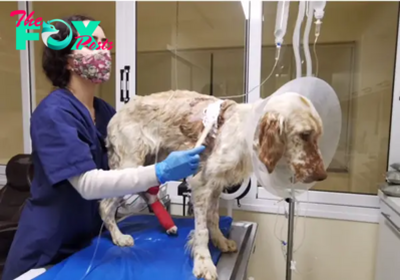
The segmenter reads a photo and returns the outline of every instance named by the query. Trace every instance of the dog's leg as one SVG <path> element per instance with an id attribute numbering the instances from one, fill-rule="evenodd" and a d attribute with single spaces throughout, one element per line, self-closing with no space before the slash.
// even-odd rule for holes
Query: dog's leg
<path id="1" fill-rule="evenodd" d="M 102 219 L 106 227 L 109 231 L 111 235 L 113 243 L 120 247 L 129 246 L 134 246 L 134 241 L 132 236 L 122 234 L 116 222 L 116 212 L 123 198 L 112 198 L 108 199 L 103 199 L 100 203 L 99 211 Z"/>
<path id="2" fill-rule="evenodd" d="M 154 213 L 157 217 L 162 226 L 165 228 L 167 234 L 173 234 L 173 235 L 177 234 L 178 230 L 177 226 L 174 223 L 170 215 L 159 200 L 158 195 L 155 195 L 148 192 L 145 192 L 140 194 L 143 200 L 146 201 L 149 206 L 153 209 Z M 162 209 L 154 209 L 154 203 L 158 203 L 156 202 L 161 203 L 157 206 L 162 207 Z"/>
<path id="3" fill-rule="evenodd" d="M 123 234 L 120 230 L 117 224 L 116 219 L 117 210 L 123 201 L 123 197 L 104 199 L 100 202 L 99 210 L 100 214 L 105 226 L 109 231 L 111 235 L 114 244 L 121 247 L 130 246 L 134 246 L 134 240 L 131 235 Z M 118 162 L 117 160 L 109 161 L 110 169 L 120 169 L 132 167 L 137 167 L 144 163 L 144 159 L 142 155 L 142 157 L 137 154 L 133 154 L 127 161 L 123 158 L 118 158 Z M 113 154 L 109 158 L 113 158 Z"/>
<path id="4" fill-rule="evenodd" d="M 200 185 L 192 186 L 192 195 L 195 220 L 195 230 L 191 235 L 191 239 L 188 246 L 192 246 L 192 253 L 194 260 L 193 274 L 198 278 L 204 278 L 204 280 L 217 280 L 217 271 L 210 254 L 208 246 L 209 240 L 209 232 L 207 228 L 207 210 L 211 199 L 212 191 L 212 186 L 208 183 L 204 186 Z"/>
<path id="5" fill-rule="evenodd" d="M 207 220 L 208 228 L 210 232 L 211 239 L 214 245 L 223 252 L 237 252 L 237 246 L 235 241 L 227 239 L 222 233 L 219 227 L 219 202 L 221 191 L 215 188 L 211 196 L 211 200 L 208 206 L 207 216 Z"/>

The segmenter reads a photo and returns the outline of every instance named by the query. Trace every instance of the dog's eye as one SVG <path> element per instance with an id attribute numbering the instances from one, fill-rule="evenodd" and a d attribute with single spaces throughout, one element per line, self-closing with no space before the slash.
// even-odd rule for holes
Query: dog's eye
<path id="1" fill-rule="evenodd" d="M 300 133 L 300 138 L 305 141 L 309 141 L 311 136 L 311 131 L 308 131 Z"/>

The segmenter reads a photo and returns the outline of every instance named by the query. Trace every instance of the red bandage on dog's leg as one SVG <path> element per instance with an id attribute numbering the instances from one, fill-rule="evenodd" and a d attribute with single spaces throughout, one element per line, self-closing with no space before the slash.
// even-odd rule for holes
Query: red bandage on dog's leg
<path id="1" fill-rule="evenodd" d="M 150 188 L 147 190 L 147 194 L 148 193 L 151 195 L 157 195 L 159 191 L 159 186 L 155 186 Z"/>
<path id="2" fill-rule="evenodd" d="M 167 231 L 173 227 L 175 226 L 174 222 L 171 217 L 167 210 L 166 210 L 162 204 L 158 199 L 157 201 L 153 203 L 150 205 L 154 213 L 158 219 L 160 223 L 166 231 Z"/>

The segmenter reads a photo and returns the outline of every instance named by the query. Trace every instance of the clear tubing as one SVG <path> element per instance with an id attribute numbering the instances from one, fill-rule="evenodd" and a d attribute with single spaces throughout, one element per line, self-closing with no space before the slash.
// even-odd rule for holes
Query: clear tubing
<path id="1" fill-rule="evenodd" d="M 320 32 L 322 21 L 318 20 L 315 22 L 315 37 L 319 37 L 320 33 Z"/>
<path id="2" fill-rule="evenodd" d="M 276 68 L 280 58 L 281 47 L 283 42 L 283 39 L 286 33 L 287 28 L 287 24 L 289 13 L 290 1 L 279 1 L 277 5 L 277 12 L 275 30 L 274 32 L 276 48 L 275 51 L 275 62 L 268 76 L 258 85 L 254 87 L 245 93 L 244 94 L 229 96 L 222 96 L 218 98 L 223 99 L 228 99 L 242 97 L 246 96 L 254 90 L 258 88 L 263 86 L 272 76 Z"/>
<path id="3" fill-rule="evenodd" d="M 85 273 L 80 280 L 83 280 L 89 273 L 91 271 L 94 259 L 97 253 L 97 252 L 101 237 L 103 228 L 105 224 L 103 222 L 100 229 L 99 234 L 97 238 L 96 246 L 92 257 L 88 267 Z"/>
<path id="4" fill-rule="evenodd" d="M 276 68 L 279 61 L 281 48 L 279 47 L 277 47 L 275 53 L 275 62 L 268 76 L 258 85 L 254 87 L 246 93 L 240 95 L 228 96 L 224 96 L 218 98 L 220 99 L 225 99 L 242 97 L 247 95 L 257 88 L 261 87 L 268 81 L 275 71 Z"/>
<path id="5" fill-rule="evenodd" d="M 275 43 L 277 47 L 281 47 L 282 43 L 283 43 L 283 39 L 286 33 L 289 13 L 289 8 L 290 2 L 288 1 L 279 1 L 277 5 L 276 23 L 275 28 L 274 34 L 275 38 Z"/>
<path id="6" fill-rule="evenodd" d="M 316 45 L 319 35 L 316 35 L 315 38 L 313 46 L 313 52 L 315 59 L 315 77 L 318 77 L 319 63 L 318 57 L 316 49 Z"/>
<path id="7" fill-rule="evenodd" d="M 324 16 L 324 9 L 326 5 L 326 1 L 315 1 L 312 6 L 314 11 L 314 16 L 316 20 L 315 25 L 315 38 L 313 47 L 313 51 L 315 58 L 316 65 L 315 74 L 316 78 L 318 76 L 319 64 L 318 58 L 316 50 L 316 44 L 320 35 L 320 33 L 322 21 L 321 21 Z"/>
<path id="8" fill-rule="evenodd" d="M 313 15 L 313 2 L 309 1 L 307 1 L 307 10 L 306 14 L 307 18 L 306 24 L 303 37 L 303 48 L 305 56 L 306 66 L 306 76 L 312 76 L 312 62 L 310 50 L 309 45 L 309 35 L 311 30 Z"/>
<path id="9" fill-rule="evenodd" d="M 324 16 L 324 10 L 326 5 L 326 1 L 314 1 L 312 6 L 314 11 L 314 16 L 316 20 L 315 25 L 315 36 L 318 37 L 319 37 L 320 33 L 320 28 L 322 23 L 321 19 L 322 20 Z"/>
<path id="10" fill-rule="evenodd" d="M 300 31 L 302 23 L 305 13 L 305 2 L 301 1 L 299 4 L 298 16 L 296 22 L 295 29 L 293 35 L 293 47 L 294 55 L 296 63 L 296 78 L 300 78 L 302 75 L 302 67 L 300 53 Z"/>

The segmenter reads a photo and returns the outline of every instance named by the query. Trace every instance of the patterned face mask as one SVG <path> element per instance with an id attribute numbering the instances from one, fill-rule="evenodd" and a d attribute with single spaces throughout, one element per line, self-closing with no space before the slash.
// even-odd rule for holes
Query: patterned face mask
<path id="1" fill-rule="evenodd" d="M 73 64 L 71 70 L 83 78 L 89 80 L 94 83 L 98 84 L 106 81 L 110 79 L 111 61 L 111 56 L 109 52 L 100 51 L 100 52 L 94 51 L 90 53 L 75 53 L 70 55 L 73 59 Z"/>

